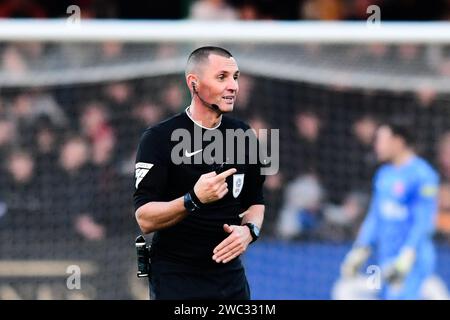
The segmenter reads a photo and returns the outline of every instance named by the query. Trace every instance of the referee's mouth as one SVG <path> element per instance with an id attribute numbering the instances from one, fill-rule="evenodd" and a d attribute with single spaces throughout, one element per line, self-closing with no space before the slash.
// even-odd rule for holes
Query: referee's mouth
<path id="1" fill-rule="evenodd" d="M 225 101 L 227 104 L 233 104 L 235 100 L 235 96 L 233 95 L 228 95 L 230 96 L 224 96 L 222 97 Z"/>

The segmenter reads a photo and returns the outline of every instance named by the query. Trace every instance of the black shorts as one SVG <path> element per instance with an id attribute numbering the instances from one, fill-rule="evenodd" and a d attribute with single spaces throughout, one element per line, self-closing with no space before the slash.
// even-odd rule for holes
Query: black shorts
<path id="1" fill-rule="evenodd" d="M 230 267 L 221 264 L 218 268 L 201 268 L 188 266 L 163 260 L 152 261 L 151 268 L 151 275 L 149 279 L 150 299 L 155 300 L 250 300 L 250 290 L 243 266 L 240 261 L 233 261 Z"/>

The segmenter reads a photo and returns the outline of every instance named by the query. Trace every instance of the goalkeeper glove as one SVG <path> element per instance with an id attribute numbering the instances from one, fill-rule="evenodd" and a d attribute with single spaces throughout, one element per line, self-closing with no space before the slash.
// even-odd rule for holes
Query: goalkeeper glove
<path id="1" fill-rule="evenodd" d="M 370 255 L 371 251 L 370 247 L 355 247 L 347 254 L 341 266 L 341 275 L 344 277 L 354 277 L 363 264 L 365 263 Z"/>
<path id="2" fill-rule="evenodd" d="M 391 284 L 398 284 L 402 282 L 411 270 L 414 264 L 416 256 L 414 249 L 410 248 L 406 248 L 401 251 L 400 255 L 396 258 L 394 262 L 387 266 L 384 271 L 384 277 L 387 283 Z"/>

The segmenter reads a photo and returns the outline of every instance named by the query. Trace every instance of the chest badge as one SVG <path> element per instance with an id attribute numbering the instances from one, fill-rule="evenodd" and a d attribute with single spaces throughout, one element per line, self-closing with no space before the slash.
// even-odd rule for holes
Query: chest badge
<path id="1" fill-rule="evenodd" d="M 234 174 L 233 177 L 233 197 L 236 198 L 238 197 L 242 190 L 244 182 L 244 175 L 246 174 Z"/>
<path id="2" fill-rule="evenodd" d="M 393 190 L 394 195 L 399 197 L 403 195 L 405 192 L 405 186 L 403 182 L 402 181 L 398 181 L 394 183 Z"/>

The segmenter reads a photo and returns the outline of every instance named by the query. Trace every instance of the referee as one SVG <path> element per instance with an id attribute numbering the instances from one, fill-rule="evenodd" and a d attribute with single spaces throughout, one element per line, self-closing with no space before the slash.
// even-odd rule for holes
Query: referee
<path id="1" fill-rule="evenodd" d="M 228 147 L 233 142 L 227 134 L 230 130 L 252 132 L 247 124 L 223 115 L 232 111 L 238 91 L 239 70 L 236 61 L 228 51 L 222 48 L 209 46 L 196 49 L 189 56 L 186 69 L 186 81 L 192 95 L 191 104 L 182 112 L 146 130 L 141 138 L 137 153 L 134 201 L 136 219 L 142 231 L 146 234 L 154 232 L 151 254 L 150 299 L 235 299 L 250 300 L 250 290 L 240 256 L 253 241 L 257 240 L 264 216 L 264 201 L 262 191 L 264 177 L 261 173 L 262 164 L 249 161 L 255 151 L 248 144 L 234 146 L 231 154 L 227 153 Z M 173 141 L 172 132 L 182 128 L 193 137 L 199 132 L 222 137 L 223 156 L 206 161 L 204 156 L 212 140 L 201 139 L 200 145 L 195 139 L 191 139 L 190 147 L 182 151 L 183 162 L 174 161 L 173 149 L 180 141 Z M 236 160 L 245 158 L 244 162 Z"/>

